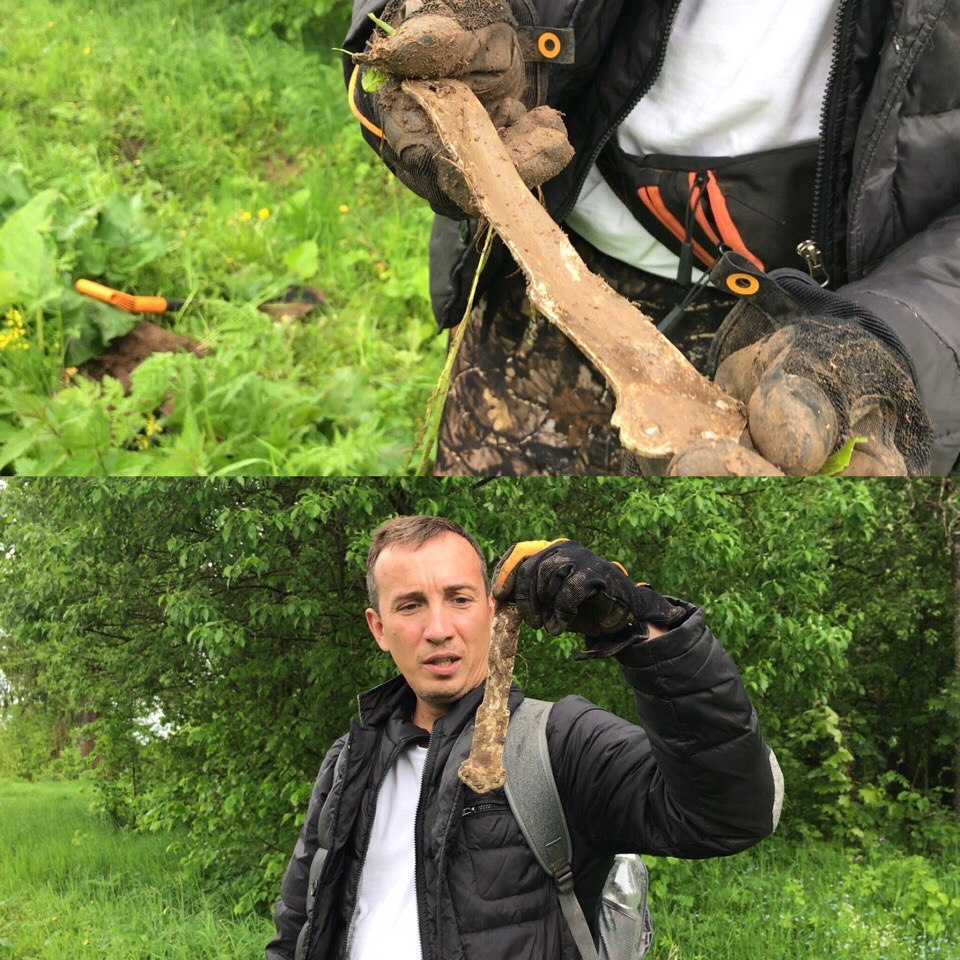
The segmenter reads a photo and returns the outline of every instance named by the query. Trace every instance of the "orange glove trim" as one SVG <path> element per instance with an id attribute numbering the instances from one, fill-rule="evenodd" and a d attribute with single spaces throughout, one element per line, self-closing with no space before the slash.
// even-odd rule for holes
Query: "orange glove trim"
<path id="1" fill-rule="evenodd" d="M 365 128 L 381 139 L 384 139 L 383 131 L 362 114 L 357 106 L 355 101 L 356 93 L 356 87 L 359 74 L 360 66 L 356 65 L 350 79 L 348 86 L 348 100 L 351 111 L 354 116 L 361 124 Z"/>
<path id="2" fill-rule="evenodd" d="M 494 597 L 512 589 L 516 568 L 526 559 L 558 543 L 568 542 L 569 538 L 559 538 L 554 540 L 524 541 L 516 543 L 507 554 L 497 574 L 493 587 Z"/>

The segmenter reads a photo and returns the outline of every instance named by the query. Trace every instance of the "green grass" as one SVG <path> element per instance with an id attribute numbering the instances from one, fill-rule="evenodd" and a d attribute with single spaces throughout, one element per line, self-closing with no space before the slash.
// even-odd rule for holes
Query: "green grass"
<path id="1" fill-rule="evenodd" d="M 174 856 L 167 852 L 170 837 L 136 834 L 117 828 L 90 813 L 89 797 L 73 783 L 17 783 L 0 781 L 0 957 L 48 960 L 162 958 L 166 960 L 220 960 L 260 956 L 273 930 L 271 922 L 258 918 L 234 919 L 228 906 L 205 893 L 198 877 L 180 873 Z"/>
<path id="2" fill-rule="evenodd" d="M 23 314 L 26 334 L 0 354 L 0 467 L 22 473 L 162 473 L 381 474 L 401 471 L 444 356 L 428 304 L 427 255 L 430 210 L 391 178 L 364 142 L 347 106 L 339 58 L 332 50 L 308 50 L 270 36 L 248 40 L 218 14 L 187 0 L 100 2 L 69 0 L 0 0 L 0 224 L 42 191 L 52 191 L 11 250 L 0 235 L 0 335 L 10 306 Z M 191 299 L 183 313 L 160 322 L 212 348 L 207 358 L 160 356 L 143 365 L 130 398 L 102 391 L 60 372 L 82 344 L 95 344 L 124 330 L 126 315 L 81 301 L 70 289 L 79 274 L 140 293 Z M 305 321 L 273 322 L 255 307 L 290 284 L 310 282 L 326 292 L 326 307 Z M 158 434 L 143 427 L 163 396 L 172 401 Z"/>
<path id="3" fill-rule="evenodd" d="M 937 862 L 877 846 L 866 856 L 825 843 L 789 842 L 776 837 L 736 857 L 696 862 L 653 860 L 651 903 L 656 933 L 651 960 L 797 960 L 803 958 L 874 960 L 956 959 L 960 952 L 960 857 L 956 853 Z M 271 921 L 252 916 L 235 917 L 228 904 L 204 891 L 201 878 L 180 872 L 166 836 L 138 834 L 116 828 L 90 813 L 90 796 L 76 783 L 0 783 L 0 955 L 26 960 L 78 958 L 173 960 L 258 957 L 273 931 Z M 933 887 L 956 899 L 955 907 L 929 906 Z"/>

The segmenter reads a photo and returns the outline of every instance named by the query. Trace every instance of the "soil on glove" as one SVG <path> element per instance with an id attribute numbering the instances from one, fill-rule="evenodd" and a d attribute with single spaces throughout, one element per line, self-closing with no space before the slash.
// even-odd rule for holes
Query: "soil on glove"
<path id="1" fill-rule="evenodd" d="M 507 0 L 425 0 L 421 3 L 416 0 L 391 0 L 386 9 L 382 19 L 396 27 L 404 11 L 408 17 L 430 14 L 435 14 L 453 19 L 465 29 L 472 30 L 495 23 L 501 22 L 516 25 L 516 19 Z"/>
<path id="2" fill-rule="evenodd" d="M 422 78 L 437 78 L 456 75 L 462 72 L 478 53 L 479 43 L 475 35 L 448 17 L 425 14 L 403 25 L 402 33 L 376 39 L 364 53 L 355 55 L 354 61 L 391 72 L 398 76 Z"/>
<path id="3" fill-rule="evenodd" d="M 465 85 L 456 81 L 404 82 L 403 87 L 427 110 L 451 156 L 460 169 L 480 209 L 499 234 L 528 278 L 528 296 L 544 316 L 557 325 L 606 379 L 618 397 L 612 424 L 619 429 L 623 445 L 641 457 L 660 461 L 700 440 L 738 440 L 746 424 L 745 408 L 701 375 L 637 308 L 588 270 L 563 232 L 522 183 L 506 149 L 479 101 Z"/>

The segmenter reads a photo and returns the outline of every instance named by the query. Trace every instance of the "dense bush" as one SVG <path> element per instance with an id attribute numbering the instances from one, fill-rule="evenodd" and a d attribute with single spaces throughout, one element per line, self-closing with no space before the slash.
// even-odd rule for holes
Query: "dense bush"
<path id="1" fill-rule="evenodd" d="M 288 39 L 324 42 L 334 39 L 339 40 L 347 32 L 353 4 L 347 0 L 238 0 L 233 0 L 223 5 L 224 13 L 239 24 L 248 36 L 256 36 L 271 30 Z"/>
<path id="2" fill-rule="evenodd" d="M 787 833 L 871 843 L 878 835 L 901 838 L 919 853 L 956 840 L 956 827 L 944 817 L 958 717 L 945 703 L 952 676 L 949 561 L 919 502 L 924 483 L 891 487 L 869 483 L 686 480 L 683 484 L 624 480 L 396 480 L 335 481 L 12 481 L 0 499 L 6 518 L 0 585 L 0 666 L 23 700 L 44 697 L 69 717 L 86 710 L 99 716 L 88 728 L 103 759 L 96 775 L 104 806 L 115 818 L 150 828 L 183 826 L 191 838 L 189 854 L 250 902 L 274 896 L 319 763 L 354 711 L 356 695 L 393 675 L 393 662 L 375 647 L 364 625 L 363 564 L 370 531 L 396 513 L 441 513 L 474 530 L 491 562 L 515 540 L 571 536 L 667 592 L 702 604 L 715 631 L 736 661 L 789 784 L 782 828 Z M 579 638 L 528 633 L 522 639 L 516 677 L 530 694 L 555 699 L 574 692 L 632 719 L 632 698 L 614 663 L 582 664 L 569 660 Z M 907 670 L 908 658 L 923 646 L 920 666 Z M 904 578 L 884 571 L 896 559 Z"/>

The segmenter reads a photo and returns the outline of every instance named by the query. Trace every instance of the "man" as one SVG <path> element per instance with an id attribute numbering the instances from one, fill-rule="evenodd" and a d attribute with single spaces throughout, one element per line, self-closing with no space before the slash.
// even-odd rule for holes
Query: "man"
<path id="1" fill-rule="evenodd" d="M 368 626 L 379 647 L 392 655 L 401 675 L 359 696 L 359 719 L 351 722 L 342 790 L 330 823 L 328 852 L 319 876 L 309 877 L 318 843 L 318 820 L 345 737 L 335 742 L 322 764 L 299 841 L 285 875 L 275 913 L 277 934 L 266 949 L 267 960 L 290 960 L 296 955 L 311 960 L 428 960 L 509 958 L 537 960 L 575 960 L 580 956 L 559 907 L 555 887 L 526 845 L 501 788 L 480 796 L 458 782 L 456 772 L 468 741 L 461 737 L 482 700 L 495 599 L 514 599 L 525 622 L 554 634 L 571 628 L 591 635 L 581 659 L 617 656 L 624 679 L 633 686 L 642 729 L 572 695 L 555 705 L 546 730 L 551 761 L 571 835 L 575 892 L 592 926 L 601 888 L 617 851 L 696 858 L 733 854 L 772 834 L 779 816 L 783 783 L 734 664 L 704 624 L 702 611 L 690 604 L 660 595 L 572 541 L 517 545 L 501 560 L 490 595 L 482 553 L 473 539 L 455 523 L 438 517 L 403 517 L 386 523 L 373 534 L 368 560 Z M 514 683 L 508 701 L 511 713 L 525 696 Z M 312 911 L 306 907 L 312 878 Z"/>
<path id="2" fill-rule="evenodd" d="M 794 322 L 759 317 L 727 293 L 706 288 L 683 313 L 675 339 L 692 360 L 749 407 L 752 444 L 786 473 L 809 474 L 855 436 L 865 437 L 850 467 L 859 473 L 948 473 L 960 455 L 960 118 L 955 95 L 960 48 L 960 4 L 953 0 L 821 0 L 756 3 L 721 0 L 409 0 L 358 0 L 345 48 L 361 52 L 372 38 L 371 10 L 400 28 L 388 41 L 378 32 L 379 65 L 393 77 L 453 74 L 469 83 L 487 107 L 523 177 L 532 185 L 543 177 L 546 209 L 567 228 L 588 265 L 659 321 L 690 292 L 698 275 L 728 247 L 769 272 L 802 304 L 805 315 Z M 478 307 L 459 358 L 443 423 L 438 465 L 440 473 L 619 473 L 633 465 L 608 426 L 614 402 L 601 377 L 560 333 L 530 312 L 516 268 L 500 245 L 485 269 Z M 431 295 L 440 327 L 459 323 L 477 261 L 477 223 L 426 118 L 399 94 L 396 79 L 368 94 L 347 60 L 352 103 L 366 138 L 400 179 L 430 202 L 437 215 L 431 242 Z M 721 449 L 673 465 L 675 472 L 724 472 Z M 559 120 L 549 107 L 561 111 L 573 149 L 573 162 L 550 133 Z M 726 315 L 708 358 L 705 347 Z"/>

